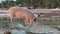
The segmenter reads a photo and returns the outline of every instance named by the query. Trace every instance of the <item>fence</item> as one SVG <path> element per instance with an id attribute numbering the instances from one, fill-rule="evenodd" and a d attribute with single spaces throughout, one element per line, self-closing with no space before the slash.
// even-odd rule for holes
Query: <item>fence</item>
<path id="1" fill-rule="evenodd" d="M 55 24 L 53 25 L 58 24 L 60 24 L 60 9 L 32 9 L 28 10 L 31 11 L 33 13 L 43 13 L 39 15 L 43 15 L 45 16 L 40 16 L 39 21 L 40 22 L 46 24 Z M 0 17 L 6 18 L 4 17 L 9 17 L 9 11 L 7 10 L 0 10 Z M 53 14 L 54 12 L 54 16 Z M 52 14 L 52 15 L 51 16 L 51 14 Z M 56 14 L 57 14 L 57 15 L 56 16 Z"/>

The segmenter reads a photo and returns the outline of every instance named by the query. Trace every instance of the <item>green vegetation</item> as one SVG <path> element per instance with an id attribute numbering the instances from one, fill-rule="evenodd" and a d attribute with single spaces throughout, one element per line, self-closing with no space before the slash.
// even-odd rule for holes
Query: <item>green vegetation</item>
<path id="1" fill-rule="evenodd" d="M 29 7 L 38 8 L 49 8 L 47 9 L 54 8 L 58 8 L 56 7 L 60 8 L 60 0 L 20 0 L 12 1 L 14 0 L 9 1 L 11 0 L 5 0 L 7 1 L 2 1 L 2 3 L 0 3 L 0 7 L 4 8 L 8 8 L 12 6 L 16 6 L 20 4 L 21 4 L 21 6 Z"/>
<path id="2" fill-rule="evenodd" d="M 40 17 L 39 20 L 36 21 L 36 24 L 37 22 L 40 26 L 40 24 L 51 25 L 60 25 L 60 18 L 53 18 L 47 17 L 49 18 L 45 17 Z M 10 23 L 10 19 L 5 17 L 5 18 L 0 17 L 0 23 L 5 23 L 3 24 Z M 18 24 L 16 23 L 24 24 L 24 21 L 20 19 L 15 19 L 17 18 L 13 19 L 13 23 L 15 23 Z"/>

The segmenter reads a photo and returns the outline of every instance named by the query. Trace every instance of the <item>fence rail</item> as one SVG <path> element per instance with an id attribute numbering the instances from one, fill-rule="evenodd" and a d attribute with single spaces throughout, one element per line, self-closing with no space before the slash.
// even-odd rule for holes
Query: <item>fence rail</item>
<path id="1" fill-rule="evenodd" d="M 60 9 L 31 9 L 28 11 L 31 11 L 33 13 L 40 13 L 51 14 L 53 13 L 58 14 L 60 15 Z M 0 10 L 0 16 L 9 16 L 9 11 L 7 10 Z"/>

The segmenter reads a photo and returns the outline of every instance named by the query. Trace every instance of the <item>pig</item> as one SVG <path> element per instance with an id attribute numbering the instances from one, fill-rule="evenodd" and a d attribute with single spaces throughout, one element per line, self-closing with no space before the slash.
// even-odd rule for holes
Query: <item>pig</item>
<path id="1" fill-rule="evenodd" d="M 21 18 L 24 22 L 25 24 L 29 24 L 27 23 L 32 24 L 35 20 L 36 19 L 34 15 L 34 14 L 29 11 L 19 7 L 10 7 L 9 10 L 9 14 L 11 22 L 12 22 L 12 21 L 15 15 L 17 19 L 18 17 L 18 19 Z"/>

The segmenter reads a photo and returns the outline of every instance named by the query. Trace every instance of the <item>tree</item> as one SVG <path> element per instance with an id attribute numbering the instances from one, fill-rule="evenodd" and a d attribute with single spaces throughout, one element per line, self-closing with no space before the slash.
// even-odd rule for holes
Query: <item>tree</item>
<path id="1" fill-rule="evenodd" d="M 30 8 L 30 7 L 39 8 L 46 8 L 50 9 L 51 8 L 55 8 L 60 7 L 60 0 L 17 0 L 15 1 L 11 0 L 7 0 L 3 2 L 2 0 L 1 6 L 3 7 L 7 7 L 8 8 L 12 6 L 16 6 L 20 4 L 22 5 L 20 6 L 24 6 Z"/>

